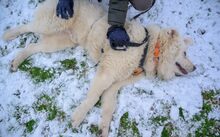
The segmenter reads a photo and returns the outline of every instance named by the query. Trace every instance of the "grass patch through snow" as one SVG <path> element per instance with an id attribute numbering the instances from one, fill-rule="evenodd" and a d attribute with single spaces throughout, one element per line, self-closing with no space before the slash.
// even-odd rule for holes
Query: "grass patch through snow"
<path id="1" fill-rule="evenodd" d="M 57 117 L 63 120 L 65 119 L 65 112 L 61 111 L 56 105 L 54 101 L 54 98 L 50 97 L 49 95 L 43 94 L 39 96 L 37 100 L 34 104 L 34 109 L 38 112 L 46 112 L 47 114 L 47 120 L 50 121 L 54 120 Z"/>
<path id="2" fill-rule="evenodd" d="M 138 129 L 137 124 L 135 121 L 136 120 L 133 120 L 129 119 L 129 113 L 127 112 L 125 113 L 124 113 L 120 119 L 120 124 L 119 128 L 117 137 L 118 136 L 119 137 L 123 137 L 127 135 L 130 135 L 134 137 L 141 137 Z"/>
<path id="3" fill-rule="evenodd" d="M 26 59 L 25 61 L 20 64 L 22 65 L 19 65 L 18 69 L 25 72 L 28 72 L 31 77 L 36 83 L 43 82 L 45 81 L 53 78 L 55 73 L 54 69 L 44 69 L 37 67 L 33 67 L 30 59 Z"/>

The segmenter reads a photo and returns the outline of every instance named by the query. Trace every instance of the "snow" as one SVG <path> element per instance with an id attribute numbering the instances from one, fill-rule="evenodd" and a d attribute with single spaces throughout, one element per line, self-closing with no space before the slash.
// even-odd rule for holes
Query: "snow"
<path id="1" fill-rule="evenodd" d="M 156 0 L 154 7 L 147 13 L 136 19 L 145 25 L 156 23 L 164 27 L 171 27 L 176 28 L 184 35 L 193 39 L 194 45 L 189 48 L 187 54 L 196 66 L 196 71 L 186 76 L 173 79 L 169 81 L 151 80 L 144 79 L 134 84 L 123 88 L 118 96 L 118 101 L 117 108 L 111 123 L 111 127 L 110 137 L 117 135 L 117 129 L 119 126 L 120 118 L 125 112 L 129 112 L 129 117 L 136 120 L 139 124 L 138 127 L 142 136 L 147 137 L 152 135 L 152 129 L 149 120 L 155 110 L 159 114 L 166 115 L 167 108 L 163 108 L 163 104 L 167 104 L 170 109 L 170 115 L 171 119 L 178 122 L 179 112 L 178 108 L 180 107 L 187 111 L 189 117 L 200 111 L 202 104 L 202 99 L 201 92 L 205 90 L 220 89 L 220 42 L 219 38 L 220 34 L 220 0 L 171 0 L 167 1 L 161 0 Z M 37 120 L 37 125 L 33 132 L 26 134 L 30 136 L 37 137 L 42 135 L 49 136 L 75 136 L 79 137 L 92 136 L 88 129 L 91 124 L 98 124 L 100 113 L 100 108 L 93 108 L 82 125 L 79 133 L 72 133 L 71 129 L 66 128 L 71 116 L 73 110 L 85 97 L 91 80 L 95 73 L 94 64 L 83 54 L 87 54 L 81 48 L 69 49 L 55 53 L 47 54 L 36 54 L 31 57 L 33 65 L 44 68 L 60 68 L 60 60 L 76 58 L 78 62 L 83 61 L 88 63 L 89 68 L 85 77 L 79 80 L 72 70 L 64 71 L 59 75 L 56 75 L 53 80 L 36 84 L 27 73 L 20 71 L 12 73 L 9 71 L 10 63 L 22 48 L 19 47 L 22 36 L 12 41 L 6 42 L 0 39 L 0 120 L 0 136 L 22 136 L 24 133 L 24 123 L 31 119 Z M 20 24 L 26 23 L 30 21 L 38 2 L 37 0 L 20 1 L 18 0 L 0 0 L 0 37 L 8 27 L 12 28 Z M 60 121 L 56 119 L 52 121 L 47 121 L 45 113 L 37 113 L 31 108 L 33 103 L 36 102 L 38 96 L 43 93 L 55 97 L 54 101 L 58 107 L 62 109 L 67 115 L 66 121 Z M 23 113 L 20 119 L 16 120 L 14 116 L 16 106 L 25 106 L 28 110 L 28 114 Z M 139 13 L 130 7 L 128 14 L 128 19 Z M 162 130 L 162 126 L 156 130 L 156 136 L 160 136 Z M 214 111 L 211 116 L 219 118 L 218 111 Z M 26 45 L 33 39 L 33 35 L 27 38 Z M 21 94 L 18 96 L 14 95 L 17 93 Z M 182 132 L 185 131 L 183 126 Z"/>

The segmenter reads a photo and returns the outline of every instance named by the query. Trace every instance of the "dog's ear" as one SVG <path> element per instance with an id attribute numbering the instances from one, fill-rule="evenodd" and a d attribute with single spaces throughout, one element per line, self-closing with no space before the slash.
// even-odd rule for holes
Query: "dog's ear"
<path id="1" fill-rule="evenodd" d="M 184 38 L 184 43 L 187 45 L 192 45 L 193 44 L 193 40 L 191 38 L 187 37 L 188 38 Z"/>

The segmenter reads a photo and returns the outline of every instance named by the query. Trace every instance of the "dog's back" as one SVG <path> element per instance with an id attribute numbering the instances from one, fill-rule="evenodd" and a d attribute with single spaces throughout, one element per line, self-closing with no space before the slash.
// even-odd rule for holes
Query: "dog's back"
<path id="1" fill-rule="evenodd" d="M 47 0 L 38 6 L 34 15 L 34 20 L 32 21 L 33 25 L 31 26 L 35 26 L 42 34 L 52 34 L 57 32 L 74 30 L 74 34 L 78 30 L 82 31 L 80 33 L 82 36 L 82 33 L 86 34 L 94 22 L 103 16 L 105 13 L 103 9 L 97 5 L 93 4 L 86 0 L 75 0 L 74 3 L 74 13 L 73 17 L 67 20 L 62 19 L 56 16 L 56 6 L 58 2 L 58 0 Z M 77 28 L 81 27 L 80 28 L 80 29 Z"/>

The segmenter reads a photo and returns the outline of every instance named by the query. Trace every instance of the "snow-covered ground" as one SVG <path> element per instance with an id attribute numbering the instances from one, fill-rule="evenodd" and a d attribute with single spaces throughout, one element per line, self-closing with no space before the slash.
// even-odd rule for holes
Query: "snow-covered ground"
<path id="1" fill-rule="evenodd" d="M 135 136 L 152 137 L 166 136 L 166 130 L 168 135 L 181 137 L 205 135 L 206 136 L 220 136 L 220 39 L 220 0 L 156 0 L 155 6 L 147 13 L 136 19 L 144 25 L 156 23 L 164 27 L 172 27 L 177 28 L 184 36 L 191 37 L 194 41 L 194 45 L 189 48 L 187 54 L 196 66 L 196 71 L 186 76 L 173 79 L 169 81 L 151 80 L 144 79 L 132 85 L 123 88 L 118 96 L 118 106 L 111 124 L 110 136 Z M 37 40 L 36 36 L 32 34 L 27 34 L 21 36 L 13 41 L 7 42 L 0 40 L 0 137 L 13 136 L 63 136 L 86 137 L 95 136 L 96 128 L 100 115 L 100 106 L 94 107 L 88 115 L 79 129 L 71 129 L 70 117 L 75 107 L 85 98 L 90 82 L 94 75 L 95 71 L 94 65 L 86 54 L 86 52 L 79 48 L 72 49 L 50 54 L 37 54 L 32 56 L 26 65 L 26 69 L 20 69 L 15 73 L 10 72 L 10 63 L 18 52 L 28 44 Z M 5 30 L 30 21 L 36 7 L 41 0 L 0 0 L 0 37 Z M 129 126 L 131 131 L 122 132 L 123 124 L 121 118 L 125 114 L 129 114 L 127 120 L 137 124 Z M 128 19 L 139 13 L 130 7 L 128 14 Z M 42 71 L 44 71 L 47 79 L 43 80 L 37 76 Z M 213 130 L 213 134 L 208 134 L 208 130 Z M 206 124 L 213 119 L 213 124 Z M 138 131 L 133 128 L 131 127 L 136 127 Z M 202 132 L 207 129 L 206 133 Z M 72 67 L 70 70 L 68 66 Z"/>

